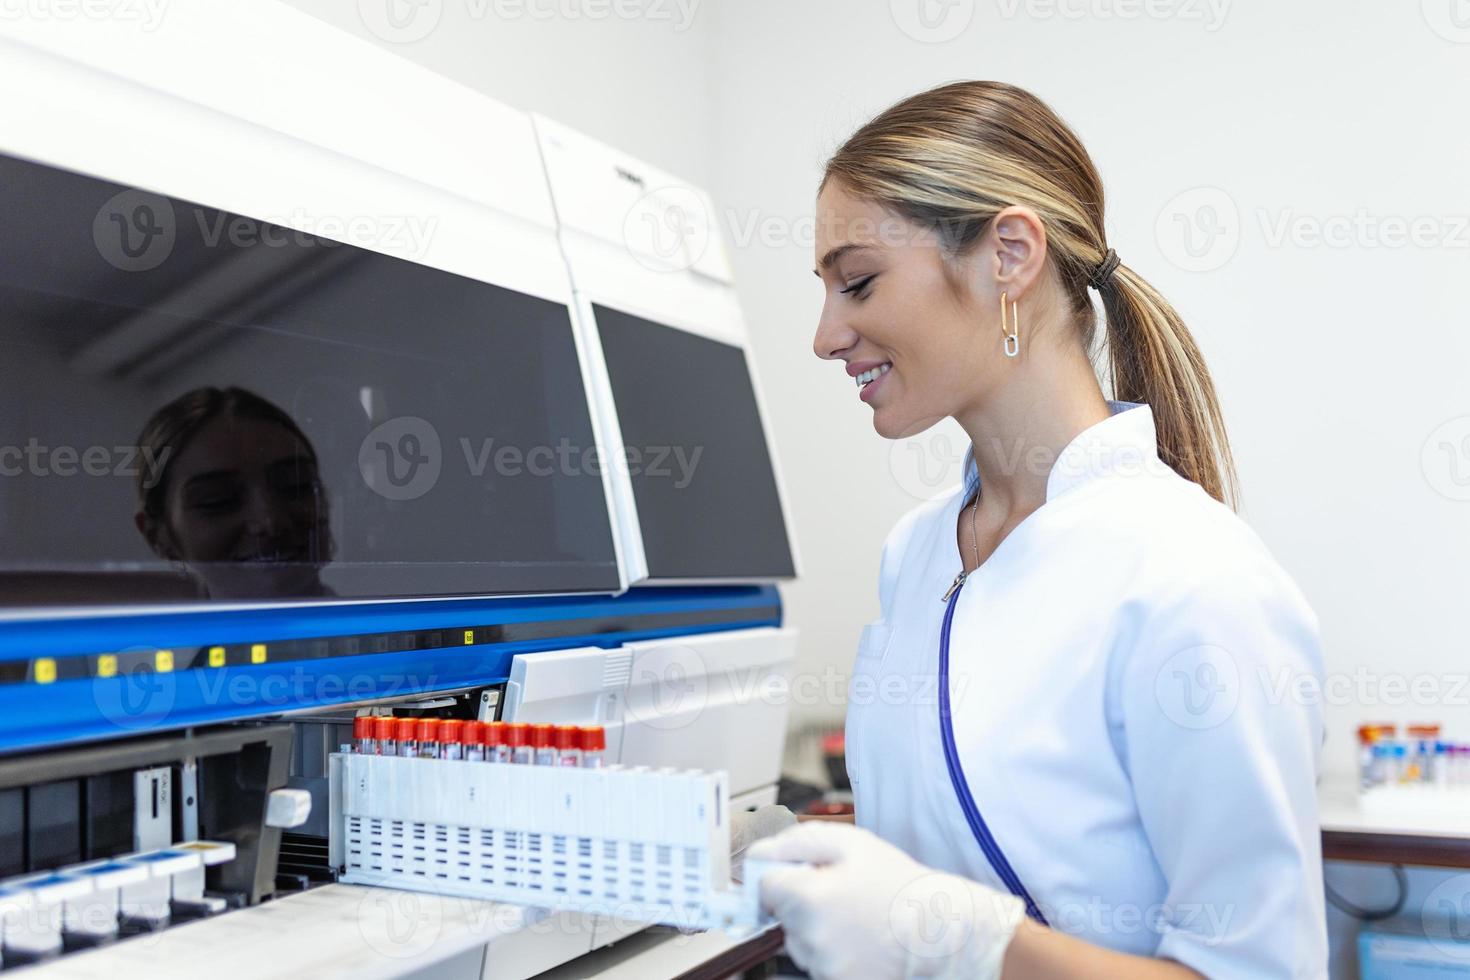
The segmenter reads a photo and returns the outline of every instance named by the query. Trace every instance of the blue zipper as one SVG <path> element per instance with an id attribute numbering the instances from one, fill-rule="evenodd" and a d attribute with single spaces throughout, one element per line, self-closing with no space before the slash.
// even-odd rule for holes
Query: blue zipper
<path id="1" fill-rule="evenodd" d="M 957 796 L 973 834 L 990 864 L 1012 894 L 1023 900 L 1028 915 L 1042 925 L 1050 925 L 1027 891 L 991 833 L 978 809 L 959 761 L 953 730 L 949 692 L 949 650 L 951 625 L 957 600 L 965 582 L 962 577 L 955 585 L 948 596 L 941 634 L 938 683 L 941 737 L 949 774 Z"/>

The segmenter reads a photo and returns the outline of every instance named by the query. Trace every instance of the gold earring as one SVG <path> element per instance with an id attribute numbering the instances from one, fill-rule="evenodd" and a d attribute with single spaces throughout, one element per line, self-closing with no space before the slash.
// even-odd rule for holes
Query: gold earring
<path id="1" fill-rule="evenodd" d="M 1008 331 L 1007 326 L 1007 318 L 1006 307 L 1007 293 L 1003 292 L 1000 299 L 1001 328 L 1004 339 L 1004 349 L 1006 357 L 1013 358 L 1019 354 L 1019 334 L 1018 301 L 1012 301 L 1010 317 L 1011 323 Z"/>

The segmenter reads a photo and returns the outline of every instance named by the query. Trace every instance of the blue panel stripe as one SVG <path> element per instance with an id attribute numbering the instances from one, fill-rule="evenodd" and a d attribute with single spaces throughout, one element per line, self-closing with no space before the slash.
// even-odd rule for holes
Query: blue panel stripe
<path id="1" fill-rule="evenodd" d="M 187 647 L 209 642 L 258 641 L 381 631 L 406 631 L 463 623 L 549 622 L 565 628 L 558 636 L 465 646 L 165 672 L 146 671 L 115 676 L 0 685 L 0 753 L 256 718 L 353 702 L 504 683 L 514 654 L 586 646 L 613 647 L 630 641 L 781 625 L 780 597 L 772 586 L 686 589 L 637 589 L 620 596 L 517 600 L 481 600 L 307 609 L 112 617 L 108 620 L 58 620 L 0 623 L 0 648 L 7 660 L 73 654 L 90 649 Z M 708 610 L 749 610 L 724 622 L 668 627 L 639 625 L 640 618 Z M 600 623 L 598 632 L 576 630 L 579 618 Z"/>

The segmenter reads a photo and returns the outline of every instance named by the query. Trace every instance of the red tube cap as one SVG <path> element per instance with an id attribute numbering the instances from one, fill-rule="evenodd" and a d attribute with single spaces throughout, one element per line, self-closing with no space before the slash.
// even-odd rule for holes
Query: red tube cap
<path id="1" fill-rule="evenodd" d="M 397 741 L 413 741 L 416 736 L 416 720 L 409 718 L 400 718 L 395 720 L 394 727 L 394 736 Z"/>
<path id="2" fill-rule="evenodd" d="M 461 720 L 454 719 L 440 721 L 439 728 L 439 740 L 443 743 L 463 743 L 465 723 Z"/>
<path id="3" fill-rule="evenodd" d="M 353 721 L 353 737 L 356 739 L 370 739 L 374 737 L 374 720 L 372 716 L 356 716 Z"/>
<path id="4" fill-rule="evenodd" d="M 381 740 L 390 740 L 394 739 L 395 726 L 395 719 L 390 716 L 378 716 L 373 719 L 373 733 L 375 738 Z"/>
<path id="5" fill-rule="evenodd" d="M 467 745 L 486 745 L 486 727 L 484 723 L 472 720 L 464 723 L 463 732 L 463 742 Z"/>
<path id="6" fill-rule="evenodd" d="M 528 745 L 530 740 L 530 726 L 522 723 L 508 723 L 505 728 L 505 744 L 516 747 Z"/>
<path id="7" fill-rule="evenodd" d="M 579 729 L 575 726 L 556 726 L 554 732 L 554 745 L 560 751 L 572 750 L 580 748 L 580 738 Z"/>
<path id="8" fill-rule="evenodd" d="M 602 726 L 588 726 L 580 729 L 581 747 L 583 751 L 605 751 L 606 746 L 605 731 Z"/>
<path id="9" fill-rule="evenodd" d="M 530 726 L 531 736 L 531 745 L 535 748 L 548 748 L 553 746 L 554 726 L 550 724 L 535 724 Z"/>

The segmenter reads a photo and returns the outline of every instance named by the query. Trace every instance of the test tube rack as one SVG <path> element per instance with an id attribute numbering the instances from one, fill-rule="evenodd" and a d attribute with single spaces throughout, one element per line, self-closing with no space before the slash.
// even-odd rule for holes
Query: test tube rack
<path id="1" fill-rule="evenodd" d="M 330 758 L 330 860 L 344 882 L 612 916 L 691 929 L 722 928 L 734 933 L 747 932 L 762 924 L 755 888 L 730 884 L 728 789 L 725 773 L 615 766 L 596 768 L 525 765 L 337 753 Z"/>

